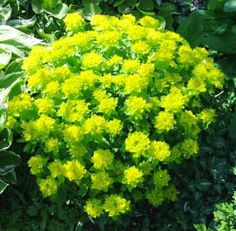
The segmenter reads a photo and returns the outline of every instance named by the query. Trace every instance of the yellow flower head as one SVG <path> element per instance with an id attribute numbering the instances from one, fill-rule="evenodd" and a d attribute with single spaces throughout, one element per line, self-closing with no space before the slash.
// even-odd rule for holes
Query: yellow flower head
<path id="1" fill-rule="evenodd" d="M 108 150 L 104 150 L 100 149 L 96 151 L 95 151 L 91 159 L 92 163 L 93 161 L 94 167 L 94 168 L 101 169 L 107 168 L 113 161 L 114 157 L 114 155 Z"/>
<path id="2" fill-rule="evenodd" d="M 121 196 L 113 194 L 113 195 L 108 196 L 105 200 L 103 207 L 106 212 L 108 212 L 108 214 L 110 217 L 114 217 L 119 215 L 125 213 L 130 210 L 130 201 L 128 201 L 124 198 L 121 197 Z"/>
<path id="3" fill-rule="evenodd" d="M 86 173 L 87 172 L 84 167 L 80 162 L 76 161 L 67 161 L 63 166 L 65 172 L 65 176 L 67 177 L 69 181 L 77 181 L 75 182 L 79 183 Z"/>
<path id="4" fill-rule="evenodd" d="M 137 167 L 133 166 L 131 167 L 130 167 L 124 171 L 124 173 L 123 182 L 129 186 L 131 186 L 133 188 L 137 186 L 137 184 L 143 181 L 143 174 Z"/>
<path id="5" fill-rule="evenodd" d="M 69 14 L 64 18 L 64 22 L 66 26 L 66 29 L 67 31 L 76 32 L 83 30 L 83 29 L 85 25 L 85 21 L 82 16 L 78 13 L 71 13 Z"/>
<path id="6" fill-rule="evenodd" d="M 125 147 L 126 151 L 127 151 L 133 154 L 134 157 L 139 157 L 140 155 L 144 155 L 146 151 L 147 151 L 149 147 L 150 141 L 147 135 L 141 132 L 134 132 L 129 134 L 125 141 Z"/>

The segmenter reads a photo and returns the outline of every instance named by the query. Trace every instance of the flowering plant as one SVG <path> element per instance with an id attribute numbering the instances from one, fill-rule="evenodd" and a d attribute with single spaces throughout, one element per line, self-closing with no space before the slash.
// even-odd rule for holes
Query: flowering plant
<path id="1" fill-rule="evenodd" d="M 36 177 L 40 189 L 44 197 L 55 197 L 62 191 L 72 187 L 78 190 L 78 195 L 84 203 L 84 209 L 91 217 L 98 217 L 107 212 L 111 218 L 128 212 L 136 202 L 146 200 L 154 206 L 160 205 L 166 200 L 175 200 L 179 193 L 172 183 L 166 166 L 173 162 L 178 163 L 198 153 L 198 136 L 201 130 L 207 127 L 215 118 L 214 109 L 202 107 L 202 99 L 217 88 L 222 88 L 224 76 L 208 56 L 208 52 L 202 48 L 191 49 L 188 43 L 176 33 L 161 30 L 159 20 L 146 16 L 137 21 L 129 14 L 120 18 L 101 15 L 93 16 L 89 24 L 77 13 L 71 13 L 64 19 L 69 34 L 47 47 L 41 46 L 34 47 L 29 56 L 24 61 L 23 68 L 25 72 L 25 91 L 8 101 L 8 117 L 6 126 L 23 136 L 24 141 L 33 147 L 34 153 L 28 163 L 32 172 Z"/>

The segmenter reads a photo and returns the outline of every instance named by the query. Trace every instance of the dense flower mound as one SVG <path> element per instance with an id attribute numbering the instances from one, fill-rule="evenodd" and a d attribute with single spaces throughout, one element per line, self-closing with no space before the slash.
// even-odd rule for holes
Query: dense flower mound
<path id="1" fill-rule="evenodd" d="M 208 56 L 208 52 L 202 48 L 191 49 L 188 43 L 177 34 L 160 29 L 160 22 L 152 17 L 146 16 L 137 21 L 129 14 L 120 18 L 101 15 L 94 15 L 88 24 L 79 14 L 73 13 L 64 18 L 68 35 L 48 46 L 36 46 L 24 61 L 23 68 L 25 72 L 25 91 L 9 100 L 7 127 L 20 134 L 27 143 L 26 149 L 33 153 L 28 163 L 32 173 L 36 176 L 40 190 L 45 197 L 55 197 L 60 194 L 74 190 L 77 198 L 84 203 L 84 209 L 91 217 L 98 217 L 106 212 L 111 218 L 127 212 L 136 204 L 146 200 L 154 206 L 160 205 L 166 200 L 175 200 L 178 193 L 171 181 L 167 168 L 170 163 L 178 163 L 198 153 L 198 138 L 200 131 L 208 126 L 216 117 L 213 109 L 203 107 L 202 100 L 214 92 L 216 88 L 222 88 L 224 77 L 222 73 Z"/>

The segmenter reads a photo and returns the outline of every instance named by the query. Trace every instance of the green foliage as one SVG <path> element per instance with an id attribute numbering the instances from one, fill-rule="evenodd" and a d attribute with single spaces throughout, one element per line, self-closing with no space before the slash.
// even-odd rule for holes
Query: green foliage
<path id="1" fill-rule="evenodd" d="M 179 27 L 177 31 L 184 37 L 188 40 L 193 47 L 201 45 L 207 47 L 216 53 L 216 56 L 219 63 L 228 75 L 229 74 L 232 78 L 236 73 L 235 68 L 236 44 L 235 37 L 236 33 L 235 28 L 236 28 L 236 24 L 234 19 L 235 1 L 220 0 L 222 1 L 209 1 L 206 9 L 193 12 Z"/>
<path id="2" fill-rule="evenodd" d="M 232 202 L 225 202 L 217 204 L 216 203 L 216 207 L 214 211 L 214 228 L 208 228 L 208 230 L 204 224 L 196 225 L 195 226 L 196 230 L 199 231 L 214 231 L 212 230 L 221 231 L 235 231 L 236 229 L 236 190 L 234 193 Z M 236 176 L 236 172 L 235 170 L 235 174 Z"/>

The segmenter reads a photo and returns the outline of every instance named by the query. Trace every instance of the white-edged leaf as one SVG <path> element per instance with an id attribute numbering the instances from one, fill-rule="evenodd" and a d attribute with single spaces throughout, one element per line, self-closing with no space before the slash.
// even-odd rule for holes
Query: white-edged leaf
<path id="1" fill-rule="evenodd" d="M 8 184 L 0 179 L 0 193 L 1 195 L 6 188 L 7 188 Z"/>
<path id="2" fill-rule="evenodd" d="M 0 28 L 0 43 L 6 43 L 10 45 L 11 45 L 11 41 L 15 41 L 14 42 L 26 47 L 31 48 L 35 45 L 41 42 L 42 40 L 37 39 L 18 30 L 10 26 L 6 25 L 1 25 Z"/>
<path id="3" fill-rule="evenodd" d="M 11 52 L 10 52 L 6 50 L 0 49 L 0 69 L 2 69 L 10 62 L 11 56 Z"/>

